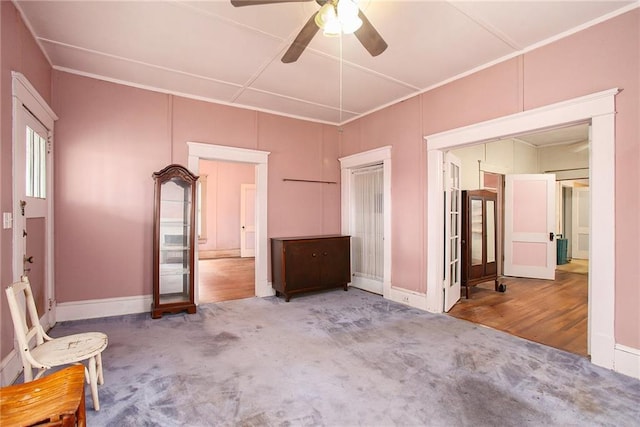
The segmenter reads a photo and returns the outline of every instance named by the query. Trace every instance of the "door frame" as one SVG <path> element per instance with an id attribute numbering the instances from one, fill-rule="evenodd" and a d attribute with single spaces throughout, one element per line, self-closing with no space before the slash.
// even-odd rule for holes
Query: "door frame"
<path id="1" fill-rule="evenodd" d="M 346 235 L 350 235 L 351 213 L 350 205 L 351 201 L 351 170 L 379 163 L 383 163 L 383 207 L 384 211 L 383 228 L 384 239 L 383 250 L 383 298 L 389 298 L 391 291 L 391 243 L 392 239 L 391 232 L 391 145 L 378 148 L 340 158 L 339 158 L 341 170 L 341 232 Z"/>
<path id="2" fill-rule="evenodd" d="M 592 126 L 592 143 L 590 147 L 590 170 L 591 200 L 598 200 L 597 204 L 591 203 L 591 224 L 599 224 L 591 230 L 589 247 L 594 248 L 589 265 L 588 346 L 592 363 L 613 370 L 616 350 L 614 331 L 615 307 L 615 233 L 610 232 L 615 229 L 615 97 L 619 91 L 618 87 L 608 90 L 452 130 L 430 135 L 424 137 L 427 147 L 427 195 L 428 209 L 426 218 L 427 236 L 427 283 L 426 302 L 427 310 L 438 313 L 442 312 L 443 294 L 441 286 L 444 232 L 441 213 L 443 208 L 442 194 L 443 188 L 442 172 L 444 151 L 456 147 L 493 141 L 525 133 L 581 122 L 590 122 Z"/>
<path id="3" fill-rule="evenodd" d="M 255 165 L 256 202 L 255 207 L 256 211 L 255 220 L 256 233 L 255 256 L 255 295 L 259 297 L 271 296 L 275 294 L 267 279 L 268 255 L 267 212 L 268 156 L 270 152 L 196 142 L 187 142 L 188 148 L 188 169 L 198 176 L 200 160 L 209 160 L 231 162 L 247 163 Z M 195 303 L 199 304 L 199 273 L 198 264 L 196 261 L 194 276 L 194 291 Z M 197 244 L 194 250 L 194 257 L 197 261 L 199 250 Z"/>
<path id="4" fill-rule="evenodd" d="M 40 314 L 41 318 L 41 324 L 47 329 L 56 323 L 56 314 L 54 272 L 54 187 L 53 136 L 54 122 L 59 119 L 36 89 L 22 73 L 12 71 L 12 145 L 13 149 L 12 160 L 13 177 L 12 186 L 12 270 L 13 281 L 19 281 L 24 267 L 23 253 L 17 253 L 18 248 L 22 248 L 21 240 L 24 239 L 21 228 L 16 226 L 17 220 L 21 215 L 21 209 L 18 195 L 18 185 L 15 171 L 16 163 L 16 144 L 23 142 L 18 141 L 19 130 L 17 124 L 19 115 L 23 114 L 23 105 L 46 128 L 48 141 L 50 148 L 49 158 L 47 162 L 47 215 L 45 253 L 46 260 L 45 267 L 45 301 L 49 302 L 49 308 Z"/>

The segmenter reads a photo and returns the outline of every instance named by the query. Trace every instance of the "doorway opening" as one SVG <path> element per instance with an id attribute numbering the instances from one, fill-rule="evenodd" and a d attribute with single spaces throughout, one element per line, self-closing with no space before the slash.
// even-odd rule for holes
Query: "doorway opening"
<path id="1" fill-rule="evenodd" d="M 591 161 L 589 173 L 590 197 L 599 203 L 591 205 L 590 220 L 593 225 L 589 238 L 589 246 L 591 250 L 591 260 L 589 264 L 588 349 L 593 364 L 613 369 L 616 352 L 614 332 L 615 306 L 615 235 L 610 231 L 615 229 L 615 156 L 615 96 L 620 90 L 612 89 L 504 117 L 425 137 L 427 144 L 427 236 L 427 285 L 426 304 L 429 311 L 441 313 L 443 309 L 443 251 L 444 229 L 442 216 L 443 208 L 443 186 L 442 179 L 444 152 L 454 148 L 485 142 L 502 140 L 511 136 L 584 122 L 591 122 Z"/>
<path id="2" fill-rule="evenodd" d="M 267 233 L 267 181 L 268 159 L 269 152 L 194 142 L 188 142 L 189 155 L 188 160 L 188 167 L 196 175 L 200 175 L 200 160 L 223 162 L 251 164 L 254 170 L 255 199 L 253 209 L 255 221 L 254 228 L 255 237 L 253 238 L 254 246 L 254 296 L 262 297 L 275 295 L 267 279 L 268 242 Z M 194 293 L 196 304 L 200 304 L 200 273 L 199 263 L 196 264 L 194 275 L 195 286 Z M 199 258 L 199 245 L 196 245 L 194 257 Z"/>
<path id="3" fill-rule="evenodd" d="M 504 331 L 520 337 L 584 356 L 588 355 L 587 342 L 588 270 L 583 267 L 588 264 L 589 198 L 582 196 L 580 201 L 573 200 L 570 194 L 575 185 L 577 195 L 588 189 L 589 166 L 589 129 L 586 123 L 533 134 L 519 135 L 506 140 L 451 150 L 462 161 L 463 169 L 471 169 L 473 173 L 466 173 L 462 185 L 465 190 L 491 191 L 497 198 L 497 215 L 491 226 L 496 228 L 498 279 L 505 293 L 495 293 L 493 281 L 482 281 L 472 288 L 468 299 L 463 298 L 449 311 L 450 315 Z M 525 177 L 545 177 L 550 182 L 547 186 L 549 197 L 555 200 L 555 209 L 550 209 L 551 217 L 543 228 L 553 230 L 555 242 L 549 242 L 552 260 L 544 264 L 550 266 L 543 272 L 533 272 L 527 277 L 516 274 L 503 275 L 504 257 L 502 256 L 505 236 L 504 225 L 505 212 L 510 215 L 514 209 L 505 205 L 503 182 L 513 180 L 520 173 L 540 173 L 544 175 L 529 175 Z M 568 243 L 575 242 L 577 237 L 571 235 L 571 229 L 581 231 L 580 242 L 571 246 L 582 249 L 580 253 L 567 253 Z M 571 213 L 576 204 L 580 204 L 581 219 Z M 523 197 L 532 198 L 528 191 Z"/>
<path id="4" fill-rule="evenodd" d="M 201 159 L 199 163 L 198 214 L 198 265 L 199 277 L 198 282 L 200 303 L 208 303 L 253 297 L 255 292 L 255 165 L 237 162 L 225 162 Z"/>
<path id="5" fill-rule="evenodd" d="M 391 290 L 391 146 L 387 146 L 338 159 L 341 165 L 341 234 L 352 236 L 352 280 L 351 285 L 389 298 Z M 358 215 L 367 214 L 366 221 Z M 364 244 L 365 240 L 369 240 L 368 244 Z M 365 239 L 365 234 L 371 235 Z M 354 249 L 359 252 L 353 254 Z M 368 264 L 364 266 L 366 259 Z"/>

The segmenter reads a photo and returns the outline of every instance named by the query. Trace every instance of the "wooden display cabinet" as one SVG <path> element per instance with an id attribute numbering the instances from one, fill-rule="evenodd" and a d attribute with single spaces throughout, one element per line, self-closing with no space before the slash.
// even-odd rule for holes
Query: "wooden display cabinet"
<path id="1" fill-rule="evenodd" d="M 152 318 L 159 318 L 165 313 L 174 313 L 185 311 L 191 314 L 196 313 L 196 306 L 194 302 L 194 264 L 196 183 L 198 178 L 183 166 L 172 164 L 153 174 L 155 182 L 154 235 L 153 248 L 153 301 L 151 311 Z"/>
<path id="2" fill-rule="evenodd" d="M 461 244 L 462 266 L 462 280 L 461 285 L 465 287 L 465 296 L 469 298 L 470 287 L 492 280 L 494 281 L 495 291 L 499 290 L 497 270 L 497 193 L 486 190 L 469 190 L 462 192 L 462 240 Z"/>

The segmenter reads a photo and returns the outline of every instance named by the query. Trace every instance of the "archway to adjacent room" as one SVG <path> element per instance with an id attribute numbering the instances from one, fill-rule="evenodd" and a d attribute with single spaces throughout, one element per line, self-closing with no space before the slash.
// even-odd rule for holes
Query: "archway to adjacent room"
<path id="1" fill-rule="evenodd" d="M 425 137 L 428 151 L 428 202 L 427 225 L 428 234 L 427 279 L 427 308 L 434 312 L 443 312 L 442 280 L 444 227 L 442 215 L 443 209 L 443 162 L 444 152 L 451 148 L 498 140 L 520 134 L 582 122 L 590 122 L 592 127 L 591 164 L 590 172 L 591 198 L 599 202 L 592 205 L 591 221 L 598 226 L 592 228 L 589 245 L 592 249 L 589 277 L 589 323 L 588 342 L 592 363 L 613 369 L 615 350 L 614 327 L 615 237 L 611 231 L 615 229 L 615 217 L 614 213 L 615 191 L 614 185 L 615 171 L 614 146 L 615 140 L 615 96 L 619 90 L 610 90 L 446 132 Z"/>
<path id="2" fill-rule="evenodd" d="M 479 194 L 495 195 L 497 208 L 485 227 L 472 227 L 464 223 L 484 217 L 462 214 L 462 229 L 468 232 L 454 235 L 466 243 L 459 250 L 463 285 L 470 280 L 471 286 L 458 293 L 459 301 L 447 311 L 449 315 L 493 328 L 533 341 L 587 357 L 588 289 L 588 266 L 589 198 L 574 200 L 565 190 L 588 191 L 589 159 L 589 123 L 579 124 L 511 137 L 504 140 L 473 145 L 451 150 L 460 161 L 463 198 L 478 200 Z M 505 213 L 508 209 L 510 218 L 521 216 L 533 209 L 525 204 L 533 199 L 530 193 L 521 191 L 517 206 L 505 206 L 505 179 L 527 179 L 549 184 L 549 173 L 553 177 L 550 181 L 555 188 L 548 192 L 552 205 L 536 201 L 540 210 L 544 204 L 548 210 L 543 227 L 542 245 L 548 253 L 542 271 L 522 269 L 516 271 L 502 268 L 503 259 L 512 259 L 512 251 L 503 255 L 503 241 L 507 235 L 502 226 Z M 526 227 L 527 235 L 520 234 L 518 238 L 531 242 L 531 225 L 528 221 L 519 225 L 521 234 Z M 584 218 L 574 218 L 571 211 L 581 202 L 584 208 L 575 210 L 584 212 Z M 499 283 L 506 292 L 495 292 L 494 276 L 496 272 Z M 583 234 L 577 238 L 570 233 L 578 228 Z M 528 255 L 525 266 L 530 268 L 532 258 Z M 555 235 L 552 241 L 547 239 L 550 229 Z M 461 201 L 462 207 L 471 205 L 466 201 Z M 574 251 L 568 251 L 568 246 L 573 246 Z M 470 250 L 469 241 L 475 250 Z M 576 226 L 584 223 L 586 227 Z"/>
<path id="3" fill-rule="evenodd" d="M 267 164 L 269 152 L 208 144 L 196 142 L 188 142 L 189 151 L 188 166 L 191 171 L 197 175 L 199 174 L 200 160 L 212 160 L 216 161 L 246 163 L 255 165 L 255 295 L 260 297 L 273 295 L 274 291 L 269 285 L 267 278 L 267 176 Z M 195 287 L 195 301 L 199 304 L 199 288 Z M 197 266 L 194 276 L 196 285 L 199 279 L 199 272 Z M 196 246 L 196 252 L 194 256 L 198 259 L 198 251 Z"/>

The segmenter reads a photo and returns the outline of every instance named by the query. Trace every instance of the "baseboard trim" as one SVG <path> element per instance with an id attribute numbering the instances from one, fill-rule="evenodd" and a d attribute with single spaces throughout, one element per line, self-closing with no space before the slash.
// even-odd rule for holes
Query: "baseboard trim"
<path id="1" fill-rule="evenodd" d="M 22 363 L 18 354 L 15 349 L 10 351 L 8 355 L 0 361 L 0 386 L 3 387 L 13 384 L 20 374 L 23 368 Z"/>
<path id="2" fill-rule="evenodd" d="M 59 303 L 56 308 L 56 322 L 87 319 L 150 312 L 152 301 L 152 295 L 144 295 L 140 296 L 112 298 Z"/>
<path id="3" fill-rule="evenodd" d="M 203 259 L 227 258 L 236 258 L 241 256 L 240 249 L 230 249 L 226 250 L 199 250 L 198 254 L 198 258 L 202 260 Z"/>
<path id="4" fill-rule="evenodd" d="M 412 291 L 394 287 L 391 288 L 389 292 L 388 299 L 398 303 L 402 304 L 425 311 L 427 311 L 427 304 L 426 295 Z"/>
<path id="5" fill-rule="evenodd" d="M 640 379 L 640 350 L 619 344 L 616 343 L 614 353 L 614 370 L 625 375 L 638 379 Z"/>

